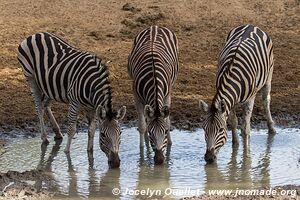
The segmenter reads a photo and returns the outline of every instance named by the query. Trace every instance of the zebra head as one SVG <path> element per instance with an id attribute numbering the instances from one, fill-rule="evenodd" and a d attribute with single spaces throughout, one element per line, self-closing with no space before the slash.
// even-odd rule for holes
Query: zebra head
<path id="1" fill-rule="evenodd" d="M 126 107 L 124 106 L 117 111 L 118 112 L 113 112 L 111 109 L 107 110 L 102 106 L 98 106 L 97 111 L 96 111 L 98 116 L 99 122 L 100 135 L 99 139 L 100 145 L 101 150 L 106 154 L 110 168 L 117 168 L 120 166 L 120 162 L 119 155 L 118 156 L 120 142 L 121 132 L 119 121 L 124 118 L 126 111 Z"/>
<path id="2" fill-rule="evenodd" d="M 199 105 L 201 110 L 207 113 L 208 113 L 208 117 L 206 119 L 203 123 L 203 128 L 205 132 L 206 148 L 206 152 L 204 158 L 206 162 L 211 163 L 215 161 L 216 159 L 217 154 L 221 147 L 226 143 L 227 139 L 227 127 L 225 115 L 226 109 L 224 100 L 221 100 L 221 101 L 217 103 L 213 103 L 209 109 L 209 107 L 204 101 L 200 100 Z"/>
<path id="3" fill-rule="evenodd" d="M 150 143 L 155 153 L 154 160 L 155 164 L 162 164 L 164 161 L 164 153 L 166 149 L 167 143 L 167 139 L 168 127 L 166 118 L 169 116 L 169 108 L 168 106 L 164 106 L 160 109 L 156 111 L 149 105 L 146 105 L 145 108 L 144 113 L 147 120 L 147 131 L 149 135 Z"/>

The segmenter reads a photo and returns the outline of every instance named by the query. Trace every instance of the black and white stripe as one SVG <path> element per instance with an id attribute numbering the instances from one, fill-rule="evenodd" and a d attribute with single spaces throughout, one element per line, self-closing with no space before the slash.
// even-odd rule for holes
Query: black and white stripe
<path id="1" fill-rule="evenodd" d="M 57 138 L 62 138 L 61 133 L 58 125 L 51 111 L 49 103 L 52 100 L 70 104 L 69 109 L 68 121 L 69 119 L 68 140 L 65 151 L 69 153 L 71 141 L 75 133 L 77 117 L 79 109 L 86 110 L 89 123 L 89 139 L 88 150 L 92 152 L 93 146 L 93 139 L 96 126 L 96 115 L 102 120 L 100 125 L 101 135 L 100 145 L 107 155 L 118 153 L 118 148 L 112 146 L 118 145 L 120 140 L 120 128 L 117 121 L 122 118 L 126 108 L 122 108 L 118 113 L 113 111 L 112 106 L 112 93 L 110 83 L 108 79 L 108 70 L 105 64 L 101 63 L 101 59 L 91 53 L 85 52 L 73 47 L 55 35 L 50 33 L 37 33 L 24 40 L 18 47 L 18 59 L 22 66 L 23 71 L 31 89 L 41 125 L 42 138 L 44 143 L 48 143 L 47 136 L 44 127 L 44 120 L 43 118 L 45 107 L 46 109 Z M 111 144 L 107 144 L 109 140 Z"/>
<path id="2" fill-rule="evenodd" d="M 152 26 L 140 32 L 135 38 L 133 48 L 129 56 L 128 67 L 128 72 L 133 82 L 133 93 L 134 91 L 136 105 L 139 117 L 139 130 L 141 135 L 140 146 L 144 145 L 143 139 L 146 132 L 149 132 L 150 141 L 152 146 L 155 151 L 164 151 L 167 142 L 166 135 L 168 135 L 169 144 L 171 143 L 171 139 L 169 135 L 170 128 L 169 115 L 169 109 L 171 102 L 171 89 L 175 82 L 178 72 L 178 48 L 176 35 L 171 31 L 164 27 Z M 147 124 L 146 126 L 145 117 L 147 118 Z"/>
<path id="3" fill-rule="evenodd" d="M 226 141 L 227 136 L 226 129 L 226 121 L 228 117 L 233 126 L 233 142 L 237 144 L 238 140 L 236 134 L 236 130 L 237 120 L 234 109 L 237 104 L 244 104 L 244 120 L 242 126 L 242 133 L 248 137 L 250 130 L 250 120 L 256 94 L 261 89 L 270 133 L 275 131 L 273 127 L 273 122 L 270 111 L 270 98 L 271 82 L 273 70 L 273 46 L 270 37 L 258 27 L 251 25 L 246 25 L 237 27 L 231 30 L 226 39 L 225 44 L 219 56 L 218 69 L 216 85 L 216 93 L 213 99 L 209 112 L 209 116 L 203 125 L 206 134 L 207 142 L 207 152 L 215 152 L 210 155 L 216 154 Z M 207 105 L 201 100 L 200 103 L 201 107 L 208 111 Z"/>

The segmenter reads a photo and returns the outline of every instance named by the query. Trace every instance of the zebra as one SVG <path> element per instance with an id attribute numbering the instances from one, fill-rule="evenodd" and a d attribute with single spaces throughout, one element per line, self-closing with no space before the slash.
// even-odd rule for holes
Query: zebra
<path id="1" fill-rule="evenodd" d="M 152 26 L 143 30 L 135 37 L 133 47 L 128 59 L 128 72 L 130 77 L 133 81 L 133 90 L 136 107 L 138 115 L 138 128 L 140 135 L 140 148 L 143 149 L 144 145 L 144 140 L 148 146 L 150 138 L 150 143 L 155 153 L 154 160 L 156 164 L 162 164 L 164 161 L 164 154 L 167 146 L 172 144 L 170 133 L 170 120 L 171 90 L 177 78 L 178 72 L 178 49 L 177 38 L 174 32 L 164 27 Z"/>
<path id="2" fill-rule="evenodd" d="M 35 105 L 39 120 L 43 144 L 48 144 L 47 134 L 45 130 L 44 121 L 44 113 L 46 109 L 55 135 L 55 139 L 62 139 L 62 134 L 50 107 L 51 100 L 69 104 L 68 119 L 68 140 L 64 151 L 68 154 L 70 151 L 70 145 L 76 131 L 76 126 L 78 113 L 81 109 L 86 112 L 89 126 L 88 131 L 88 145 L 87 150 L 89 154 L 93 154 L 93 142 L 97 121 L 99 121 L 100 135 L 100 148 L 105 153 L 108 158 L 109 165 L 112 167 L 119 167 L 120 161 L 118 154 L 120 141 L 121 132 L 119 122 L 124 116 L 126 112 L 126 106 L 121 107 L 117 112 L 112 110 L 112 91 L 109 79 L 108 69 L 105 63 L 95 55 L 76 48 L 68 44 L 62 39 L 51 33 L 43 32 L 30 36 L 21 42 L 17 51 L 17 57 L 22 67 L 23 72 L 28 83 L 34 99 Z"/>
<path id="3" fill-rule="evenodd" d="M 221 51 L 218 61 L 218 68 L 216 84 L 216 92 L 210 107 L 204 101 L 200 100 L 199 105 L 201 110 L 209 114 L 203 123 L 203 127 L 205 132 L 205 138 L 207 146 L 204 159 L 208 162 L 213 162 L 220 148 L 226 143 L 227 137 L 227 118 L 232 127 L 232 136 L 233 146 L 238 145 L 237 130 L 237 119 L 235 109 L 238 104 L 243 105 L 243 122 L 241 128 L 241 132 L 243 136 L 245 144 L 247 145 L 250 132 L 250 121 L 256 95 L 258 91 L 262 91 L 262 97 L 268 126 L 269 134 L 275 133 L 274 124 L 270 110 L 270 95 L 274 61 L 273 60 L 273 46 L 271 38 L 266 33 L 256 26 L 250 25 L 243 25 L 235 28 L 230 31 L 225 41 L 225 45 Z"/>

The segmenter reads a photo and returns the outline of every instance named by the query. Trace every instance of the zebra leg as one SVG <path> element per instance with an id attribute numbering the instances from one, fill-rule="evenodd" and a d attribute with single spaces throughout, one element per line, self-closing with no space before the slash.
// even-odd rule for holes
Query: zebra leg
<path id="1" fill-rule="evenodd" d="M 48 98 L 44 100 L 44 106 L 46 109 L 50 122 L 52 126 L 53 132 L 54 130 L 55 135 L 54 139 L 57 140 L 63 139 L 62 138 L 62 134 L 59 126 L 52 112 L 50 104 L 50 98 L 49 100 Z"/>
<path id="2" fill-rule="evenodd" d="M 251 125 L 250 122 L 253 108 L 255 99 L 255 97 L 253 97 L 253 98 L 247 101 L 244 106 L 244 112 L 243 121 L 241 129 L 242 135 L 244 139 L 245 145 L 247 146 L 251 129 Z"/>
<path id="3" fill-rule="evenodd" d="M 32 94 L 33 97 L 35 102 L 35 106 L 38 116 L 40 124 L 41 134 L 41 138 L 43 142 L 43 144 L 49 144 L 49 142 L 47 138 L 47 134 L 45 130 L 44 119 L 44 108 L 42 102 L 43 94 L 38 87 L 35 80 L 33 78 L 29 77 L 27 77 L 27 80 L 29 84 Z"/>
<path id="4" fill-rule="evenodd" d="M 146 122 L 144 114 L 144 106 L 140 103 L 137 101 L 136 100 L 136 104 L 138 115 L 138 130 L 140 134 L 140 148 L 143 148 L 144 146 L 144 140 L 146 144 L 148 147 L 149 145 L 149 138 L 146 132 Z"/>
<path id="5" fill-rule="evenodd" d="M 232 129 L 232 146 L 235 146 L 239 144 L 239 142 L 237 134 L 237 128 L 238 120 L 236 115 L 235 108 L 233 108 L 230 114 L 228 119 Z"/>
<path id="6" fill-rule="evenodd" d="M 93 112 L 88 112 L 87 117 L 89 126 L 88 131 L 88 142 L 87 151 L 89 163 L 90 168 L 91 167 L 93 167 L 94 160 L 93 155 L 93 150 L 94 138 L 96 127 L 97 122 L 95 117 L 95 113 Z"/>
<path id="7" fill-rule="evenodd" d="M 145 128 L 144 135 L 144 139 L 146 146 L 147 149 L 151 148 L 150 147 L 150 141 L 148 133 L 147 134 L 146 130 Z M 145 124 L 146 124 L 146 123 L 145 122 Z"/>
<path id="8" fill-rule="evenodd" d="M 168 145 L 172 145 L 172 142 L 170 132 L 171 125 L 170 122 L 170 116 L 168 116 L 166 120 L 168 129 L 167 134 Z M 165 101 L 166 105 L 170 107 L 171 103 L 171 95 L 170 95 L 165 99 L 167 100 L 166 103 Z"/>
<path id="9" fill-rule="evenodd" d="M 268 128 L 269 132 L 267 133 L 272 134 L 276 133 L 275 129 L 274 128 L 274 122 L 271 115 L 270 106 L 270 102 L 271 98 L 270 94 L 271 88 L 271 84 L 266 84 L 262 89 L 262 95 L 263 103 L 266 115 Z"/>
<path id="10" fill-rule="evenodd" d="M 89 154 L 92 154 L 93 152 L 94 137 L 96 128 L 96 120 L 94 116 L 94 113 L 91 113 L 87 115 L 89 127 L 88 130 L 88 145 L 87 150 Z"/>
<path id="11" fill-rule="evenodd" d="M 77 117 L 79 109 L 78 105 L 72 104 L 70 104 L 68 116 L 69 124 L 67 134 L 68 134 L 68 138 L 66 146 L 64 151 L 65 153 L 69 153 L 70 152 L 70 148 L 71 142 L 74 136 L 76 131 Z"/>
<path id="12" fill-rule="evenodd" d="M 167 134 L 167 139 L 169 147 L 171 144 L 172 146 L 172 141 L 170 133 L 170 127 L 171 129 L 170 124 L 170 117 L 168 116 L 166 120 L 167 120 L 167 125 L 168 129 Z"/>

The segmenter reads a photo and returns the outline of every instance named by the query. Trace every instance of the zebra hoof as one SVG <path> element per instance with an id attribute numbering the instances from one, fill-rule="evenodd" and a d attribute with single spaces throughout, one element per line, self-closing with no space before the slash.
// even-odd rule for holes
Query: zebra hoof
<path id="1" fill-rule="evenodd" d="M 49 143 L 49 142 L 47 138 L 43 139 L 41 140 L 43 140 L 42 145 L 48 145 Z"/>
<path id="2" fill-rule="evenodd" d="M 57 145 L 61 145 L 62 141 L 63 141 L 62 138 L 60 139 L 54 139 L 56 147 Z"/>
<path id="3" fill-rule="evenodd" d="M 93 155 L 93 148 L 88 148 L 87 151 L 88 155 Z"/>
<path id="4" fill-rule="evenodd" d="M 63 139 L 62 135 L 58 136 L 54 136 L 54 140 L 57 141 L 62 140 Z"/>
<path id="5" fill-rule="evenodd" d="M 268 132 L 269 135 L 276 134 L 276 130 L 274 128 L 270 128 Z"/>
<path id="6" fill-rule="evenodd" d="M 232 147 L 234 148 L 239 146 L 239 140 L 233 140 L 232 143 Z"/>
<path id="7" fill-rule="evenodd" d="M 70 150 L 66 149 L 65 148 L 64 153 L 68 155 L 69 153 L 70 155 Z"/>

